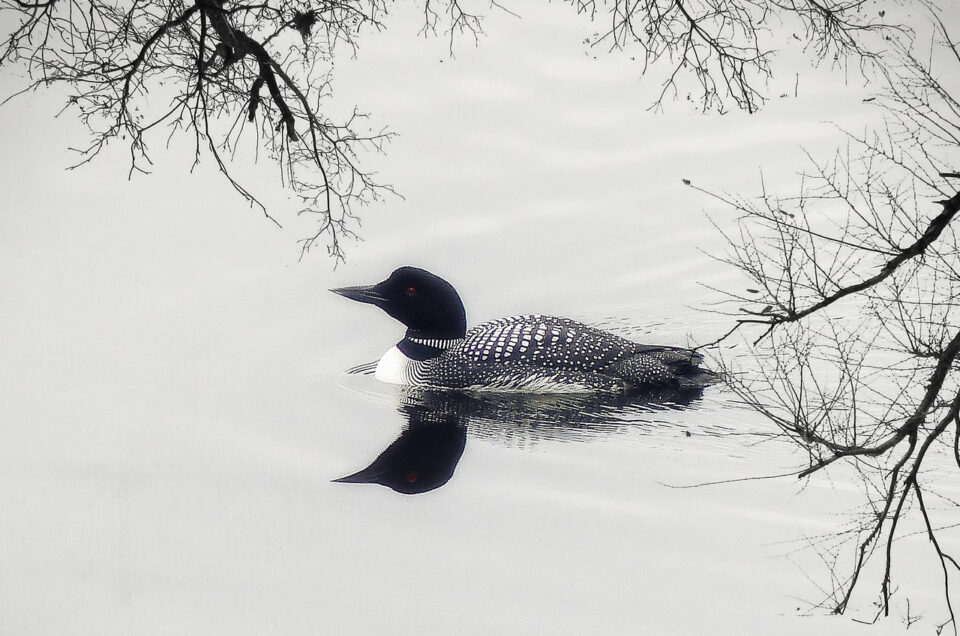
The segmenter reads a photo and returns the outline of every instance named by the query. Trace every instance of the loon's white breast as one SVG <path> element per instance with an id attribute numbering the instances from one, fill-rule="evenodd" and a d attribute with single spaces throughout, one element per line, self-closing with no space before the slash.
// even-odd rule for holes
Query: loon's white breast
<path id="1" fill-rule="evenodd" d="M 410 384 L 412 379 L 411 366 L 415 362 L 403 354 L 397 346 L 394 346 L 385 353 L 379 360 L 374 374 L 376 379 L 386 383 L 397 384 Z"/>

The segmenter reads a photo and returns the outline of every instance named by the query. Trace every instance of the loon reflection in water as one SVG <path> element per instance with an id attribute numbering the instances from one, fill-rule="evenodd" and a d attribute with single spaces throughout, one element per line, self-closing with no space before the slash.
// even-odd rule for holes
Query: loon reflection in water
<path id="1" fill-rule="evenodd" d="M 619 429 L 653 424 L 651 415 L 659 411 L 687 408 L 701 397 L 704 388 L 679 388 L 621 394 L 608 393 L 551 395 L 472 393 L 408 387 L 403 390 L 399 410 L 408 422 L 402 433 L 367 468 L 333 481 L 344 483 L 377 483 L 404 495 L 428 492 L 446 484 L 452 477 L 466 445 L 468 428 L 471 435 L 513 444 L 520 444 L 541 439 L 576 440 L 610 433 Z"/>
<path id="2" fill-rule="evenodd" d="M 465 424 L 456 413 L 415 404 L 404 404 L 399 408 L 409 422 L 398 438 L 394 441 L 367 467 L 353 474 L 334 480 L 343 483 L 374 483 L 389 487 L 399 493 L 412 494 L 433 490 L 445 484 L 452 476 L 465 448 L 467 432 Z"/>

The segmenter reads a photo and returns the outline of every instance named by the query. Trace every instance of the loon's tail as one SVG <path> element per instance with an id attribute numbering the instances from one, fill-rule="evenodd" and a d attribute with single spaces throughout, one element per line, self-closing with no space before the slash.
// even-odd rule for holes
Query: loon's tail
<path id="1" fill-rule="evenodd" d="M 609 371 L 613 375 L 622 378 L 635 387 L 671 387 L 694 388 L 705 387 L 720 380 L 719 374 L 699 366 L 703 358 L 701 354 L 687 349 L 663 346 L 643 346 L 638 353 L 615 364 Z"/>

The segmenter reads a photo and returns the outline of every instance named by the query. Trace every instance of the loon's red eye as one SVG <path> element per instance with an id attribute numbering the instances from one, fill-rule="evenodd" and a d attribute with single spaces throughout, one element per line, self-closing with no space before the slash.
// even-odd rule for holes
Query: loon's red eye
<path id="1" fill-rule="evenodd" d="M 417 290 L 414 286 L 411 286 L 406 289 L 406 294 L 411 296 L 415 294 Z"/>

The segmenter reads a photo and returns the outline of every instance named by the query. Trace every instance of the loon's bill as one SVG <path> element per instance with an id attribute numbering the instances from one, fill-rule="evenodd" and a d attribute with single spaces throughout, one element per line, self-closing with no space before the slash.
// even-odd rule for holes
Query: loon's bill
<path id="1" fill-rule="evenodd" d="M 356 301 L 376 305 L 407 327 L 406 336 L 379 359 L 374 376 L 382 381 L 399 384 L 478 390 L 550 393 L 611 391 L 616 392 L 661 387 L 699 387 L 715 382 L 718 375 L 699 366 L 703 356 L 691 350 L 677 347 L 640 344 L 570 319 L 538 315 L 513 316 L 491 321 L 467 330 L 465 312 L 460 296 L 451 284 L 426 270 L 413 267 L 400 267 L 385 280 L 374 285 L 337 288 L 333 292 Z"/>
<path id="2" fill-rule="evenodd" d="M 337 288 L 329 290 L 332 292 L 350 299 L 360 302 L 374 304 L 385 301 L 385 299 L 374 290 L 374 286 L 352 286 L 350 287 Z"/>

